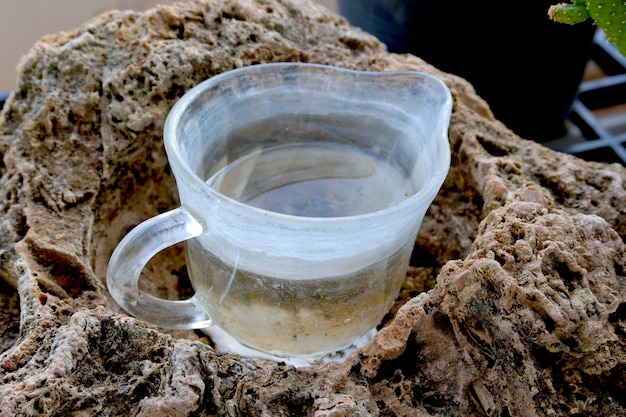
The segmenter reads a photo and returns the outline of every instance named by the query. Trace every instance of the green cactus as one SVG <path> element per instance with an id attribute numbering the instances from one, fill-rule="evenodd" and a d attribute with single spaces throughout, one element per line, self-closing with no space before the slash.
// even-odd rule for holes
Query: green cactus
<path id="1" fill-rule="evenodd" d="M 550 7 L 548 14 L 551 19 L 558 22 L 569 24 L 581 23 L 590 17 L 606 34 L 609 42 L 613 43 L 622 54 L 626 56 L 626 1 L 622 0 L 572 0 L 574 3 L 561 3 Z"/>

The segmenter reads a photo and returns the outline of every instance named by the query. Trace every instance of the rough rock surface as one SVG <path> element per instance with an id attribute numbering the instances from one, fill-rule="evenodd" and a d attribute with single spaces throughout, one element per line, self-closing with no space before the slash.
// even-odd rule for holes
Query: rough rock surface
<path id="1" fill-rule="evenodd" d="M 109 12 L 74 30 L 42 38 L 21 62 L 19 84 L 0 118 L 0 199 L 2 203 L 0 237 L 0 415 L 207 416 L 217 415 L 372 416 L 611 416 L 626 415 L 626 169 L 621 166 L 586 162 L 518 138 L 492 117 L 490 110 L 465 80 L 441 72 L 416 57 L 389 54 L 377 41 L 326 10 L 304 0 L 208 0 L 157 8 L 146 12 Z M 375 339 L 343 362 L 296 368 L 284 364 L 215 352 L 206 337 L 194 332 L 166 332 L 124 315 L 108 297 L 103 276 L 110 253 L 128 229 L 146 218 L 177 205 L 175 187 L 162 146 L 162 125 L 171 106 L 185 91 L 207 77 L 237 67 L 275 61 L 305 61 L 369 70 L 420 70 L 440 76 L 452 90 L 455 101 L 450 130 L 453 159 L 450 175 L 424 221 L 403 293 Z M 149 264 L 152 283 L 145 288 L 163 297 L 177 298 L 189 293 L 181 248 L 175 246 Z"/>

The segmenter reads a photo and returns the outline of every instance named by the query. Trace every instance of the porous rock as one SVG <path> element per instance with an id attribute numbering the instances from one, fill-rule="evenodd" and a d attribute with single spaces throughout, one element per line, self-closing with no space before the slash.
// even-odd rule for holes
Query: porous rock
<path id="1" fill-rule="evenodd" d="M 306 0 L 205 0 L 159 7 L 142 13 L 111 11 L 74 30 L 43 37 L 20 62 L 18 85 L 0 117 L 0 196 L 2 203 L 0 238 L 0 376 L 0 415 L 210 416 L 214 415 L 367 416 L 495 416 L 626 415 L 626 248 L 626 170 L 623 166 L 586 162 L 521 139 L 496 120 L 466 80 L 442 72 L 413 56 L 391 54 L 374 38 L 349 25 L 345 20 Z M 237 67 L 277 61 L 315 62 L 362 70 L 419 70 L 439 76 L 453 91 L 454 107 L 449 133 L 453 156 L 450 174 L 423 222 L 402 294 L 375 338 L 344 361 L 296 368 L 281 363 L 216 352 L 207 337 L 195 332 L 166 332 L 124 314 L 108 296 L 103 276 L 111 251 L 129 228 L 155 214 L 178 206 L 177 195 L 162 144 L 162 126 L 169 109 L 184 92 L 206 78 Z M 181 247 L 173 247 L 150 263 L 144 289 L 167 299 L 190 295 Z"/>

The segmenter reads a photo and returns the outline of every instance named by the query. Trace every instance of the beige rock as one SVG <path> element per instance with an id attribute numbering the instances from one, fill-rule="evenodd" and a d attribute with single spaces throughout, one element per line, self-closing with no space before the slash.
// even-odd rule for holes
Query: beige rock
<path id="1" fill-rule="evenodd" d="M 586 162 L 519 138 L 494 119 L 488 107 L 461 78 L 441 72 L 416 57 L 388 54 L 379 42 L 328 11 L 306 0 L 206 0 L 160 7 L 144 12 L 109 12 L 74 30 L 42 38 L 21 61 L 19 84 L 0 117 L 0 194 L 3 205 L 0 220 L 0 335 L 0 415 L 165 415 L 458 416 L 626 415 L 626 169 L 622 166 Z M 304 61 L 368 70 L 419 70 L 437 75 L 451 87 L 455 101 L 450 130 L 453 159 L 449 177 L 427 215 L 416 244 L 415 256 L 400 298 L 375 339 L 343 362 L 296 368 L 284 364 L 215 352 L 207 338 L 194 332 L 165 332 L 125 315 L 108 297 L 103 276 L 111 251 L 130 227 L 157 213 L 177 206 L 177 194 L 162 145 L 162 125 L 171 106 L 184 92 L 207 77 L 241 66 L 278 61 Z M 145 289 L 168 299 L 190 294 L 180 246 L 152 260 Z"/>

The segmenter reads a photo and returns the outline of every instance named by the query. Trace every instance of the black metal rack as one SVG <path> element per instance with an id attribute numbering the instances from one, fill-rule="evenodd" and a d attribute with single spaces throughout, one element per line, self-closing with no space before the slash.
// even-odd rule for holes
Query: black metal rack
<path id="1" fill-rule="evenodd" d="M 584 80 L 579 88 L 577 97 L 574 102 L 567 121 L 569 133 L 566 137 L 543 143 L 544 145 L 556 150 L 575 155 L 587 160 L 612 163 L 617 162 L 626 165 L 626 58 L 618 51 L 614 45 L 608 43 L 606 35 L 599 29 L 595 36 L 591 54 L 591 63 L 596 65 L 601 76 Z"/>

